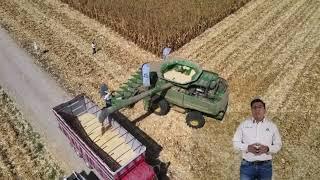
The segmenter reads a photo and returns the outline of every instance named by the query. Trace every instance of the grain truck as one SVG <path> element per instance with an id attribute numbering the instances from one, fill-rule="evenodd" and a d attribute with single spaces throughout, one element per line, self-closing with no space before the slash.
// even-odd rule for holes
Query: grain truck
<path id="1" fill-rule="evenodd" d="M 97 114 L 100 114 L 101 109 L 87 97 L 83 95 L 79 95 L 71 100 L 61 104 L 53 108 L 53 111 L 59 123 L 59 128 L 68 139 L 76 154 L 83 159 L 89 168 L 94 168 L 99 173 L 101 178 L 107 180 L 149 180 L 156 179 L 156 175 L 152 167 L 146 163 L 145 156 L 146 147 L 133 135 L 117 121 L 117 118 L 113 115 L 111 115 L 107 118 L 112 118 L 112 123 L 110 128 L 103 134 L 101 134 L 101 125 L 97 119 Z"/>

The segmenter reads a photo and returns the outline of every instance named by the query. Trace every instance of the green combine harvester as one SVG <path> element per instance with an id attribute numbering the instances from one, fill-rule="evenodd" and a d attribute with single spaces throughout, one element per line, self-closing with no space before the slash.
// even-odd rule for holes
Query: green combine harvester
<path id="1" fill-rule="evenodd" d="M 125 83 L 116 91 L 112 93 L 111 106 L 107 108 L 102 109 L 99 119 L 103 120 L 112 113 L 125 107 L 133 107 L 136 102 L 143 100 L 145 110 L 162 116 L 167 114 L 171 107 L 179 107 L 175 109 L 183 110 L 182 112 L 187 113 L 186 118 L 186 123 L 193 128 L 200 128 L 204 126 L 205 122 L 204 115 L 220 120 L 222 120 L 227 109 L 228 103 L 228 86 L 226 81 L 215 73 L 203 70 L 197 65 L 188 60 L 178 59 L 171 59 L 166 61 L 153 63 L 149 63 L 147 72 L 143 72 L 143 68 L 141 68 Z"/>

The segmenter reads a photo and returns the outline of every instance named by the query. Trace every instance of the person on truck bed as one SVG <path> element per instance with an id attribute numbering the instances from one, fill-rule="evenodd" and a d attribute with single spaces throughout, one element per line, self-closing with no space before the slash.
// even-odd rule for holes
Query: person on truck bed
<path id="1" fill-rule="evenodd" d="M 100 88 L 100 93 L 101 97 L 105 100 L 106 106 L 107 108 L 111 106 L 111 92 L 109 90 L 107 85 L 106 84 L 102 84 Z"/>
<path id="2" fill-rule="evenodd" d="M 105 100 L 106 105 L 105 108 L 107 108 L 111 106 L 112 105 L 111 100 L 111 96 L 112 96 L 110 91 L 109 90 L 107 85 L 106 84 L 102 84 L 100 88 L 100 93 L 101 97 Z M 104 134 L 108 128 L 109 129 L 111 126 L 111 120 L 112 118 L 107 117 L 106 120 L 102 121 L 102 126 L 101 130 L 102 134 Z M 106 122 L 107 120 L 108 122 L 108 123 Z"/>

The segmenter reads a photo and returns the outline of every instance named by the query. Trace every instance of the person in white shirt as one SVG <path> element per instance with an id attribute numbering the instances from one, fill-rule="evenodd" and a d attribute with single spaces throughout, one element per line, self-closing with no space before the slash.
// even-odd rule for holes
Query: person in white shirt
<path id="1" fill-rule="evenodd" d="M 280 135 L 277 126 L 270 120 L 265 116 L 266 112 L 265 104 L 259 97 L 251 101 L 251 106 L 252 116 L 240 124 L 235 133 L 233 139 L 233 145 L 235 149 L 242 152 L 242 159 L 240 169 L 240 180 L 252 180 L 256 179 L 263 180 L 272 180 L 272 155 L 278 152 L 281 148 L 282 144 Z"/>
<path id="2" fill-rule="evenodd" d="M 96 52 L 96 45 L 95 40 L 93 40 L 91 45 L 92 47 L 92 52 L 93 50 L 92 54 L 96 54 L 97 50 Z"/>

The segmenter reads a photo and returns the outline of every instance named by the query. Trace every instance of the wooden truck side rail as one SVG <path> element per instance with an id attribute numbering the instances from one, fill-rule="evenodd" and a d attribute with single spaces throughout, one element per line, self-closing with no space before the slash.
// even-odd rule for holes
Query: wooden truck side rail
<path id="1" fill-rule="evenodd" d="M 151 177 L 155 176 L 151 167 L 146 167 L 145 158 L 145 153 L 146 147 L 143 145 L 133 136 L 117 122 L 115 117 L 111 115 L 109 118 L 113 118 L 112 125 L 114 131 L 120 136 L 124 138 L 128 144 L 136 154 L 132 159 L 127 162 L 121 164 L 114 159 L 90 138 L 80 123 L 78 117 L 85 113 L 88 113 L 96 115 L 101 111 L 99 107 L 82 94 L 67 102 L 53 108 L 53 111 L 56 116 L 59 123 L 59 127 L 70 141 L 70 144 L 78 155 L 84 159 L 88 167 L 94 168 L 100 175 L 104 179 L 127 179 L 129 175 L 138 177 L 130 179 L 140 179 L 142 173 L 148 180 Z M 137 169 L 146 171 L 137 173 Z"/>

